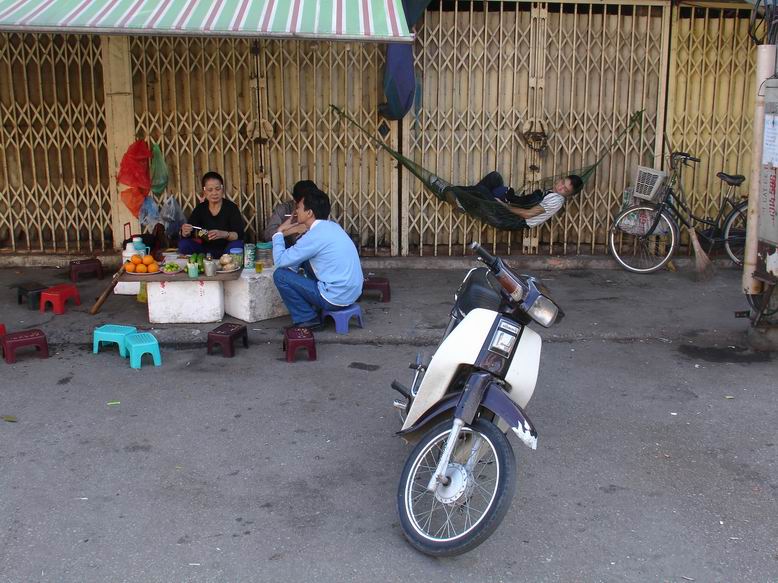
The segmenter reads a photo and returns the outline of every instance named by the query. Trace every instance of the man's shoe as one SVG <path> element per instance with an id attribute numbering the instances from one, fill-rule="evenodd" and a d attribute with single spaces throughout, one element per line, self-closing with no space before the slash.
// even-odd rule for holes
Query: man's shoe
<path id="1" fill-rule="evenodd" d="M 321 328 L 322 326 L 321 320 L 318 317 L 313 319 L 299 323 L 294 323 L 292 327 L 303 328 L 307 328 L 313 330 Z"/>

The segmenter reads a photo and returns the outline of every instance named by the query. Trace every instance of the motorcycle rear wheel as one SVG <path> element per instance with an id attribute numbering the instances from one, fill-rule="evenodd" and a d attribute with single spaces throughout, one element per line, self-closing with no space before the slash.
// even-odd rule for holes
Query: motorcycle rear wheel
<path id="1" fill-rule="evenodd" d="M 472 425 L 463 427 L 446 475 L 451 479 L 447 486 L 439 486 L 435 494 L 427 491 L 427 485 L 436 468 L 452 427 L 450 418 L 427 432 L 408 457 L 402 473 L 397 496 L 398 512 L 403 533 L 414 548 L 430 556 L 453 556 L 467 552 L 483 543 L 501 523 L 510 506 L 516 486 L 516 462 L 512 447 L 506 436 L 494 424 L 477 418 Z M 476 438 L 482 440 L 477 452 L 473 453 Z M 468 469 L 467 459 L 472 462 Z"/>

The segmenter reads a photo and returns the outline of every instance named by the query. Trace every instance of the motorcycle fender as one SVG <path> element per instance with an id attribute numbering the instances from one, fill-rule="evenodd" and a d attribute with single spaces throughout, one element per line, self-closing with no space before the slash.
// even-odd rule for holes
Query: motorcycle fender
<path id="1" fill-rule="evenodd" d="M 446 416 L 453 416 L 456 411 L 468 414 L 472 411 L 473 416 L 479 405 L 483 406 L 504 421 L 522 442 L 533 450 L 537 448 L 538 433 L 526 413 L 503 391 L 501 387 L 493 382 L 484 385 L 482 373 L 478 373 L 471 376 L 464 391 L 458 391 L 449 395 L 423 414 L 412 426 L 399 432 L 398 435 L 411 441 L 414 434 L 436 423 Z M 475 403 L 475 407 L 472 402 L 475 395 L 480 396 Z M 472 424 L 472 416 L 464 422 Z"/>

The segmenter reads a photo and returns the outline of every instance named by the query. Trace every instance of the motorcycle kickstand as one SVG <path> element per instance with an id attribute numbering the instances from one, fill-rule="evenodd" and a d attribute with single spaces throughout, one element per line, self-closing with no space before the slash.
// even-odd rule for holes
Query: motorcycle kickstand
<path id="1" fill-rule="evenodd" d="M 455 417 L 445 448 L 436 468 L 435 472 L 431 478 L 427 486 L 427 491 L 435 493 L 439 484 L 447 485 L 450 479 L 446 476 L 446 472 L 450 458 L 456 445 L 459 435 L 464 425 L 464 421 Z"/>

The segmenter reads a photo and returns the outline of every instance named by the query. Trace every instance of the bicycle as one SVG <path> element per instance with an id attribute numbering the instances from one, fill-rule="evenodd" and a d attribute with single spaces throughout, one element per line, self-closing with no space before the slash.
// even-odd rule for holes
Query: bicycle
<path id="1" fill-rule="evenodd" d="M 716 174 L 728 187 L 715 219 L 699 217 L 693 214 L 685 199 L 681 179 L 682 167 L 697 163 L 701 160 L 684 152 L 675 152 L 670 155 L 670 176 L 665 181 L 665 172 L 640 167 L 634 196 L 647 199 L 621 211 L 616 217 L 609 232 L 608 242 L 610 251 L 619 264 L 628 271 L 636 273 L 652 273 L 662 268 L 669 262 L 679 246 L 679 223 L 686 227 L 693 227 L 699 238 L 707 243 L 706 253 L 723 244 L 728 257 L 737 265 L 743 264 L 746 232 L 747 201 L 738 202 L 734 197 L 735 190 L 746 180 L 743 175 L 731 175 L 721 172 Z M 724 218 L 727 205 L 732 209 Z"/>

